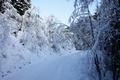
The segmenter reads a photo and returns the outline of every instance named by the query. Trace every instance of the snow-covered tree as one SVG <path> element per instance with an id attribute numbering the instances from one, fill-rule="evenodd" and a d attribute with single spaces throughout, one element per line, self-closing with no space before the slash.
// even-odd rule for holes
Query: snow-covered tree
<path id="1" fill-rule="evenodd" d="M 74 10 L 72 15 L 69 20 L 71 23 L 70 27 L 72 32 L 74 32 L 74 34 L 76 37 L 76 39 L 74 39 L 74 44 L 75 42 L 76 49 L 89 49 L 94 45 L 95 41 L 95 31 L 96 27 L 95 26 L 95 22 L 92 18 L 92 15 L 90 11 L 90 4 L 95 0 L 75 0 L 74 3 Z"/>
<path id="2" fill-rule="evenodd" d="M 31 1 L 29 0 L 0 0 L 0 12 L 3 13 L 4 13 L 6 8 L 5 5 L 6 2 L 11 3 L 20 15 L 24 15 L 25 11 L 29 9 L 31 6 Z"/>
<path id="3" fill-rule="evenodd" d="M 84 49 L 90 49 L 92 45 L 92 41 L 93 43 L 92 38 L 92 37 L 91 33 L 92 35 L 89 21 L 89 18 L 87 17 L 83 17 L 85 18 L 81 18 L 76 22 L 71 24 L 71 27 L 69 28 L 72 33 L 73 31 L 74 35 L 75 39 L 74 37 L 73 40 L 75 46 L 77 50 L 84 50 L 82 49 L 86 50 Z"/>
<path id="4" fill-rule="evenodd" d="M 0 3 L 0 12 L 3 13 L 4 11 L 3 2 L 4 4 L 3 0 L 1 0 Z"/>
<path id="5" fill-rule="evenodd" d="M 15 9 L 16 7 L 17 11 L 20 15 L 24 15 L 25 11 L 29 9 L 31 6 L 31 2 L 30 4 L 31 0 L 11 0 L 11 3 L 14 7 Z"/>
<path id="6" fill-rule="evenodd" d="M 107 74 L 103 76 L 106 77 L 108 80 L 110 75 L 111 75 L 111 79 L 114 80 L 119 80 L 120 78 L 120 51 L 119 53 L 120 47 L 119 48 L 120 42 L 120 19 L 119 15 L 120 17 L 119 11 L 120 13 L 120 7 L 119 0 L 102 0 L 101 3 L 101 5 L 99 11 L 99 17 L 100 21 L 99 19 L 100 26 L 101 28 L 99 29 L 100 33 L 98 34 L 100 34 L 98 38 L 98 45 L 100 46 L 100 50 L 101 50 L 105 53 L 103 54 L 105 59 L 104 62 L 105 66 L 103 67 L 105 71 L 104 70 L 104 74 Z"/>
<path id="7" fill-rule="evenodd" d="M 101 4 L 96 6 L 97 8 L 95 15 L 93 17 L 90 13 L 89 7 L 91 3 L 92 2 L 96 1 L 99 2 L 99 0 L 75 0 L 74 5 L 75 8 L 73 12 L 73 16 L 71 16 L 71 27 L 73 27 L 72 33 L 73 31 L 75 35 L 76 34 L 78 33 L 78 35 L 80 36 L 76 36 L 77 40 L 76 39 L 78 45 L 79 43 L 81 42 L 79 38 L 85 38 L 84 37 L 85 35 L 82 37 L 81 34 L 80 34 L 82 31 L 82 24 L 84 24 L 84 23 L 79 20 L 84 20 L 87 16 L 88 18 L 86 22 L 84 26 L 87 27 L 89 26 L 88 30 L 90 30 L 91 37 L 92 38 L 91 40 L 93 41 L 92 44 L 93 47 L 91 47 L 93 55 L 94 55 L 93 60 L 93 61 L 95 65 L 96 71 L 98 74 L 98 79 L 101 80 L 107 79 L 110 80 L 119 80 L 120 78 L 120 58 L 120 51 L 119 53 L 120 48 L 118 47 L 120 44 L 120 40 L 119 42 L 120 36 L 119 38 L 120 34 L 119 32 L 120 28 L 120 23 L 119 19 L 120 13 L 119 15 L 120 9 L 120 1 L 118 0 L 101 0 Z M 95 51 L 99 49 L 104 53 L 101 55 L 99 54 Z M 86 39 L 88 40 L 86 37 L 84 41 L 87 42 Z M 89 25 L 85 25 L 88 23 L 89 23 Z M 89 36 L 90 38 L 90 35 L 88 35 Z M 80 31 L 78 31 L 79 29 Z"/>

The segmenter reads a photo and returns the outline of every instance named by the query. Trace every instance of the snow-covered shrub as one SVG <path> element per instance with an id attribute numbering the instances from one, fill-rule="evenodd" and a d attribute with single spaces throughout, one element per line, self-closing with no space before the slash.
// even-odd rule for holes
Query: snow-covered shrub
<path id="1" fill-rule="evenodd" d="M 17 39 L 17 35 L 19 32 L 19 26 L 20 28 L 19 24 L 21 24 L 20 22 L 22 18 L 20 16 L 13 7 L 13 6 L 8 3 L 5 3 L 6 6 L 5 7 L 7 8 L 5 12 L 3 13 L 5 14 L 0 14 L 0 80 L 2 76 L 3 77 L 7 76 L 10 73 L 16 69 L 17 69 L 22 66 L 24 65 L 22 64 L 27 64 L 30 60 L 30 55 L 31 55 L 29 51 L 21 46 L 18 41 Z"/>
<path id="2" fill-rule="evenodd" d="M 37 54 L 40 54 L 41 52 L 41 50 L 49 50 L 55 52 L 55 51 L 59 52 L 63 48 L 68 50 L 68 47 L 70 50 L 73 46 L 72 41 L 70 36 L 72 36 L 70 32 L 66 28 L 65 30 L 65 25 L 61 23 L 59 23 L 56 21 L 58 20 L 54 18 L 56 17 L 51 16 L 44 18 L 43 18 L 38 14 L 33 14 L 31 13 L 33 12 L 29 11 L 23 16 L 23 20 L 22 27 L 23 32 L 20 39 L 20 43 L 31 51 Z M 69 35 L 69 39 L 68 37 Z"/>

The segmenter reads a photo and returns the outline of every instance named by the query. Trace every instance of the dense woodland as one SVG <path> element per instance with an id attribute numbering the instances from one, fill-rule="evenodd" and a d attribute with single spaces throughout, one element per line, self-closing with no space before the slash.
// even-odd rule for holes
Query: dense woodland
<path id="1" fill-rule="evenodd" d="M 89 8 L 89 4 L 90 4 L 95 0 L 75 0 L 75 5 L 74 3 L 75 10 L 73 13 L 71 27 L 72 29 L 70 30 L 80 29 L 80 33 L 79 31 L 74 32 L 75 35 L 76 33 L 77 39 L 76 41 L 75 39 L 75 44 L 77 49 L 84 49 L 88 48 L 93 49 L 94 59 L 94 63 L 96 67 L 96 70 L 98 73 L 99 80 L 105 80 L 104 78 L 105 76 L 109 77 L 107 73 L 109 70 L 112 74 L 112 80 L 119 80 L 120 72 L 120 51 L 119 53 L 120 47 L 120 19 L 120 1 L 118 0 L 101 0 L 100 4 L 100 6 L 98 2 L 97 7 L 97 9 L 94 15 L 91 16 Z M 96 49 L 98 49 L 102 51 L 103 52 L 102 56 L 96 53 Z M 84 44 L 80 45 L 81 41 L 79 40 L 82 40 Z M 103 62 L 101 61 L 100 56 L 103 58 Z M 85 30 L 88 34 L 88 36 L 85 32 Z M 87 28 L 88 32 L 86 30 Z M 86 44 L 87 47 L 85 47 Z M 84 45 L 85 48 L 83 48 Z M 87 37 L 85 36 L 87 35 Z"/>
<path id="2" fill-rule="evenodd" d="M 71 15 L 69 19 L 70 25 L 67 25 L 60 22 L 54 17 L 56 16 L 51 16 L 44 18 L 39 14 L 33 12 L 37 9 L 32 9 L 31 6 L 31 0 L 0 0 L 0 75 L 2 80 L 6 75 L 6 71 L 7 69 L 7 73 L 11 73 L 10 69 L 15 69 L 12 67 L 15 67 L 14 63 L 18 64 L 16 65 L 30 63 L 28 59 L 29 54 L 30 55 L 35 55 L 39 56 L 44 55 L 65 55 L 64 51 L 68 52 L 73 50 L 80 51 L 89 51 L 88 53 L 90 57 L 91 68 L 90 66 L 89 70 L 89 79 L 84 79 L 80 78 L 79 80 L 120 80 L 120 0 L 74 0 L 74 5 L 70 6 L 74 6 L 74 10 Z M 92 14 L 90 10 L 91 5 L 96 5 L 96 11 Z M 9 60 L 11 60 L 11 64 L 9 64 Z M 20 63 L 16 62 L 20 60 L 21 61 Z M 17 55 L 17 57 L 13 56 L 11 55 Z M 12 51 L 14 47 L 15 51 Z M 79 65 L 82 66 L 87 66 L 85 65 Z M 27 57 L 24 55 L 28 55 Z M 73 80 L 77 80 L 79 79 L 75 79 Z M 15 47 L 18 46 L 20 47 Z"/>

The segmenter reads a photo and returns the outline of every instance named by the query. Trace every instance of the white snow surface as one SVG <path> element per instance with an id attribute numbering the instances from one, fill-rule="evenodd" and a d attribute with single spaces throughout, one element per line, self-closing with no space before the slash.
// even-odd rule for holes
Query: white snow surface
<path id="1" fill-rule="evenodd" d="M 70 54 L 59 56 L 55 55 L 51 55 L 44 57 L 41 59 L 39 59 L 35 61 L 30 65 L 25 67 L 22 69 L 18 71 L 13 72 L 13 73 L 6 77 L 1 80 L 84 80 L 82 79 L 86 80 L 90 80 L 88 75 L 90 74 L 86 72 L 89 72 L 90 63 L 89 62 L 89 58 L 86 50 L 86 52 L 80 52 L 74 51 L 74 54 Z"/>

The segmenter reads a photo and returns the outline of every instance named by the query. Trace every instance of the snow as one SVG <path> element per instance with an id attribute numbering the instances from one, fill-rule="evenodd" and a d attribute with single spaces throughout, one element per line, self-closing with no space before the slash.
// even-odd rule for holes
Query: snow
<path id="1" fill-rule="evenodd" d="M 119 67 L 117 67 L 116 68 L 111 70 L 111 66 L 113 68 L 117 65 L 119 66 L 119 58 L 117 59 L 118 54 L 113 54 L 108 53 L 110 48 L 114 46 L 115 45 L 110 43 L 118 41 L 113 39 L 119 35 L 119 30 L 115 29 L 112 29 L 119 26 L 117 19 L 113 19 L 119 16 L 117 8 L 117 4 L 113 4 L 117 2 L 118 1 L 111 0 L 113 1 L 107 0 L 100 0 L 97 2 L 101 1 L 100 5 L 94 4 L 97 5 L 96 15 L 91 15 L 87 9 L 89 9 L 87 6 L 86 0 L 76 0 L 75 5 L 77 6 L 73 12 L 73 16 L 71 16 L 71 20 L 73 17 L 73 21 L 70 26 L 64 25 L 66 24 L 61 23 L 53 16 L 45 17 L 41 17 L 40 13 L 39 15 L 39 10 L 35 8 L 27 10 L 23 16 L 20 16 L 17 12 L 17 11 L 9 2 L 5 2 L 4 6 L 5 10 L 4 14 L 0 13 L 0 80 L 112 80 L 113 77 L 114 79 L 114 75 L 119 77 L 117 72 L 120 72 Z M 92 1 L 98 1 L 96 0 L 88 0 L 90 6 Z M 27 4 L 28 2 L 29 1 L 25 0 Z M 111 63 L 115 63 L 115 66 L 112 64 Z M 87 11 L 88 15 L 87 17 L 86 13 Z M 112 50 L 112 53 L 114 53 L 114 50 Z M 117 46 L 115 50 L 119 49 L 117 48 Z M 114 73 L 114 70 L 115 70 L 116 73 Z M 93 30 L 91 30 L 92 28 L 93 26 Z M 105 5 L 108 4 L 110 5 Z M 94 42 L 95 39 L 95 44 Z"/>
<path id="2" fill-rule="evenodd" d="M 19 71 L 17 71 L 11 74 L 7 77 L 6 77 L 1 80 L 84 80 L 82 79 L 86 80 L 90 80 L 87 72 L 89 72 L 89 67 L 90 63 L 89 62 L 89 58 L 87 52 L 73 52 L 74 54 L 65 55 L 61 56 L 51 55 L 44 57 L 42 59 L 35 61 L 31 65 L 27 66 L 26 67 Z"/>
<path id="3" fill-rule="evenodd" d="M 32 54 L 26 49 L 24 48 L 19 44 L 18 43 L 16 40 L 10 38 L 9 37 L 5 43 L 4 44 L 2 52 L 3 50 L 3 54 L 0 58 L 1 61 L 0 62 L 1 63 L 0 68 L 0 76 L 1 76 L 4 77 L 8 75 L 10 73 L 18 69 L 18 68 L 23 66 L 24 63 L 24 65 L 28 64 L 31 59 Z M 1 57 L 4 55 L 4 58 Z M 0 78 L 0 80 L 1 80 L 1 77 Z"/>
<path id="4" fill-rule="evenodd" d="M 73 39 L 75 39 L 72 32 L 63 24 L 59 25 L 56 25 L 56 20 L 54 17 L 50 16 L 49 18 L 45 19 L 41 17 L 37 14 L 32 13 L 32 10 L 29 10 L 21 17 L 12 6 L 8 3 L 9 4 L 6 4 L 8 8 L 5 13 L 0 15 L 0 80 L 93 80 L 93 76 L 97 77 L 95 72 L 94 70 L 94 64 L 92 61 L 92 55 L 89 50 L 88 52 L 87 50 L 83 51 L 79 51 L 75 50 Z M 94 72 L 93 74 L 90 73 Z M 97 80 L 96 77 L 95 80 Z M 82 46 L 83 47 L 86 45 Z"/>

